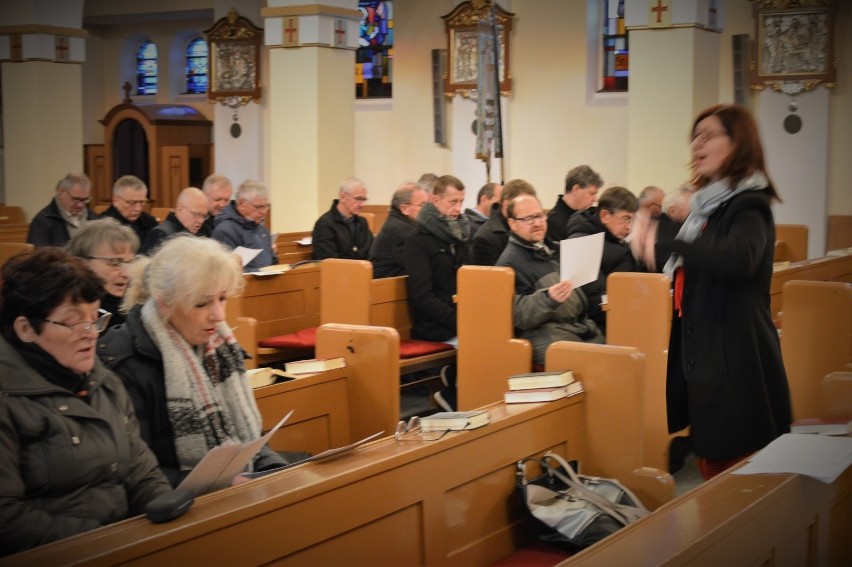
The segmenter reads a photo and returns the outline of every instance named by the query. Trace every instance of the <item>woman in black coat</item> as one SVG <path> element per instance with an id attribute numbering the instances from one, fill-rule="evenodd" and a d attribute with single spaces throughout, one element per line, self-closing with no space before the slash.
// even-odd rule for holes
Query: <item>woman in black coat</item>
<path id="1" fill-rule="evenodd" d="M 675 313 L 670 342 L 667 384 L 668 423 L 672 433 L 690 425 L 694 448 L 702 474 L 709 479 L 789 431 L 792 408 L 777 332 L 771 320 L 769 294 L 776 231 L 770 205 L 778 196 L 765 170 L 762 147 L 754 120 L 744 108 L 736 105 L 717 105 L 702 112 L 695 120 L 692 131 L 692 164 L 698 190 L 692 201 L 692 211 L 673 242 L 657 244 L 659 252 L 672 253 L 663 271 L 674 274 Z"/>

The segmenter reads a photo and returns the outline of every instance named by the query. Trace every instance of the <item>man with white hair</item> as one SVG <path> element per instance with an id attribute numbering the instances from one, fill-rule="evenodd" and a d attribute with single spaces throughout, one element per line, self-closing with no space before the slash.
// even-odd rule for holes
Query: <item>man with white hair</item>
<path id="1" fill-rule="evenodd" d="M 198 232 L 198 236 L 210 236 L 213 231 L 215 218 L 225 210 L 230 202 L 233 194 L 233 188 L 232 183 L 229 178 L 223 175 L 214 173 L 208 176 L 205 180 L 201 189 L 207 197 L 208 203 L 208 217 L 204 222 Z"/>
<path id="2" fill-rule="evenodd" d="M 113 218 L 134 230 L 139 238 L 140 243 L 144 242 L 149 232 L 158 225 L 157 219 L 144 210 L 148 202 L 148 187 L 142 179 L 132 175 L 124 175 L 114 182 L 112 197 L 112 205 L 102 213 L 101 218 Z"/>
<path id="3" fill-rule="evenodd" d="M 55 189 L 55 196 L 48 205 L 39 212 L 33 219 L 28 231 L 27 242 L 37 246 L 62 246 L 66 244 L 77 229 L 87 222 L 99 218 L 88 206 L 91 199 L 91 182 L 85 174 L 69 174 L 59 181 Z"/>
<path id="4" fill-rule="evenodd" d="M 202 227 L 209 217 L 207 200 L 207 196 L 199 189 L 194 187 L 188 187 L 181 191 L 177 199 L 174 211 L 169 213 L 165 220 L 149 232 L 140 250 L 144 254 L 150 254 L 158 248 L 162 241 L 174 234 L 187 232 L 194 235 L 209 236 L 199 233 Z"/>
<path id="5" fill-rule="evenodd" d="M 354 176 L 343 180 L 339 187 L 338 199 L 334 200 L 330 209 L 319 218 L 314 225 L 312 237 L 313 259 L 320 260 L 327 258 L 358 259 L 363 260 L 368 259 L 373 237 L 367 222 L 360 214 L 367 200 L 367 190 L 363 182 Z"/>
<path id="6" fill-rule="evenodd" d="M 251 249 L 259 249 L 260 253 L 243 267 L 245 272 L 256 271 L 263 267 L 278 264 L 276 248 L 272 242 L 270 232 L 263 223 L 270 209 L 269 194 L 266 184 L 253 180 L 246 180 L 239 187 L 236 194 L 236 199 L 229 204 L 222 213 L 215 218 L 215 225 L 212 237 L 233 249 L 239 246 Z"/>

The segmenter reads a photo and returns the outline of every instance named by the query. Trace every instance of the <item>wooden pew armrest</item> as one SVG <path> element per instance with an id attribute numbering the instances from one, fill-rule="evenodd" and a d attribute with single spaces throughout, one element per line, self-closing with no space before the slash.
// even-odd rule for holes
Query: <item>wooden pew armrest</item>
<path id="1" fill-rule="evenodd" d="M 640 467 L 632 471 L 632 476 L 624 482 L 636 495 L 649 510 L 654 510 L 673 499 L 675 495 L 676 486 L 673 476 L 668 472 L 652 467 Z"/>

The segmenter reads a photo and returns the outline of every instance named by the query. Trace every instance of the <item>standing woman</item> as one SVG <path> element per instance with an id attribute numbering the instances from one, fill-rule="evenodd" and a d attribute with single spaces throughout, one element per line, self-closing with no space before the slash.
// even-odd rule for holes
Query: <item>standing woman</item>
<path id="1" fill-rule="evenodd" d="M 148 442 L 170 482 L 175 487 L 209 450 L 228 441 L 243 443 L 257 439 L 261 433 L 261 419 L 245 369 L 242 350 L 225 321 L 225 309 L 228 297 L 238 294 L 245 282 L 237 258 L 216 240 L 185 235 L 177 235 L 165 241 L 152 257 L 140 257 L 130 266 L 131 284 L 125 296 L 124 307 L 127 311 L 125 323 L 110 329 L 100 342 L 97 352 L 104 363 L 121 377 L 134 403 L 144 439 Z M 252 464 L 255 471 L 271 469 L 285 465 L 286 461 L 265 445 Z"/>
<path id="2" fill-rule="evenodd" d="M 702 475 L 708 480 L 789 431 L 791 419 L 790 396 L 777 333 L 771 317 L 769 296 L 776 231 L 770 205 L 779 198 L 765 168 L 763 152 L 755 122 L 742 106 L 725 104 L 706 109 L 694 121 L 691 136 L 692 165 L 697 191 L 692 199 L 691 212 L 673 243 L 657 243 L 657 251 L 670 257 L 663 271 L 673 275 L 675 312 L 670 341 L 667 383 L 668 430 L 673 433 L 690 425 L 694 449 Z"/>
<path id="3" fill-rule="evenodd" d="M 145 505 L 160 494 L 172 490 L 141 436 L 131 401 L 120 380 L 97 360 L 95 349 L 99 332 L 105 328 L 110 315 L 99 309 L 102 283 L 85 262 L 56 247 L 44 247 L 12 257 L 3 267 L 0 312 L 0 557 L 93 529 L 143 512 Z"/>

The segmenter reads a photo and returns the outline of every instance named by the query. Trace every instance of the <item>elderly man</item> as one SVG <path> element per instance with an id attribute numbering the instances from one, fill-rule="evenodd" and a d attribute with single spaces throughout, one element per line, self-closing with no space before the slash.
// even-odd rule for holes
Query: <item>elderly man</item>
<path id="1" fill-rule="evenodd" d="M 513 316 L 517 336 L 530 340 L 533 346 L 533 363 L 543 366 L 547 347 L 553 342 L 561 340 L 603 343 L 603 337 L 592 320 L 587 315 L 588 301 L 582 289 L 575 289 L 570 281 L 560 279 L 558 244 L 546 237 L 548 220 L 536 196 L 522 195 L 509 202 L 507 209 L 508 222 L 511 230 L 508 244 L 495 265 L 512 267 L 515 272 L 515 294 Z"/>
<path id="2" fill-rule="evenodd" d="M 208 201 L 208 217 L 204 222 L 198 232 L 198 236 L 210 236 L 214 228 L 214 219 L 226 209 L 233 195 L 233 187 L 229 178 L 219 174 L 211 174 L 205 180 L 203 184 L 202 189 Z"/>
<path id="3" fill-rule="evenodd" d="M 194 235 L 205 236 L 199 232 L 209 217 L 208 208 L 208 198 L 199 188 L 189 187 L 181 191 L 177 199 L 174 212 L 170 212 L 165 220 L 149 232 L 141 248 L 140 252 L 144 254 L 151 254 L 161 244 L 163 240 L 176 233 L 186 232 Z"/>
<path id="4" fill-rule="evenodd" d="M 649 215 L 651 219 L 659 219 L 662 213 L 663 201 L 666 193 L 660 188 L 655 186 L 646 186 L 640 193 L 638 199 L 640 209 L 646 211 Z"/>
<path id="5" fill-rule="evenodd" d="M 427 195 L 424 189 L 416 183 L 410 182 L 404 182 L 394 193 L 392 200 L 389 214 L 371 247 L 370 254 L 370 259 L 373 264 L 373 274 L 374 278 L 390 277 L 407 274 L 405 263 L 405 244 L 409 236 L 418 229 L 416 220 L 422 208 L 427 201 Z"/>
<path id="6" fill-rule="evenodd" d="M 260 250 L 259 254 L 243 267 L 246 272 L 256 271 L 263 267 L 277 264 L 276 245 L 272 242 L 270 233 L 263 223 L 270 209 L 268 189 L 264 183 L 252 180 L 247 180 L 238 187 L 235 200 L 219 215 L 215 219 L 215 226 L 212 237 L 233 249 L 239 246 L 251 249 Z"/>
<path id="7" fill-rule="evenodd" d="M 405 258 L 408 275 L 407 284 L 412 320 L 411 338 L 430 341 L 456 343 L 457 329 L 457 309 L 453 297 L 456 293 L 456 272 L 463 264 L 468 263 L 468 241 L 470 234 L 469 222 L 460 214 L 464 197 L 464 185 L 460 180 L 450 175 L 443 175 L 437 180 L 431 200 L 423 206 L 417 219 L 418 230 L 407 239 L 405 246 Z M 445 389 L 435 394 L 435 400 L 444 410 L 451 411 L 456 406 L 455 365 L 444 369 L 441 374 L 445 384 Z"/>
<path id="8" fill-rule="evenodd" d="M 51 202 L 34 217 L 28 231 L 27 242 L 37 246 L 63 246 L 68 242 L 75 231 L 88 221 L 99 217 L 86 206 L 91 200 L 91 182 L 85 174 L 69 174 L 59 181 L 55 189 L 55 195 Z"/>
<path id="9" fill-rule="evenodd" d="M 509 236 L 509 228 L 506 215 L 508 204 L 511 200 L 522 194 L 535 195 L 535 190 L 532 185 L 522 179 L 509 180 L 503 188 L 499 207 L 492 210 L 490 218 L 477 230 L 472 240 L 472 263 L 478 265 L 493 266 L 507 245 Z"/>
<path id="10" fill-rule="evenodd" d="M 555 205 L 548 213 L 548 221 L 547 236 L 552 240 L 558 242 L 568 237 L 567 228 L 568 221 L 575 212 L 586 210 L 594 204 L 599 190 L 603 183 L 602 177 L 587 165 L 580 165 L 570 170 L 566 176 L 564 194 L 559 197 Z"/>
<path id="11" fill-rule="evenodd" d="M 156 218 L 143 210 L 148 201 L 148 188 L 142 180 L 132 175 L 125 175 L 116 180 L 113 187 L 112 205 L 100 216 L 104 218 L 113 218 L 134 230 L 139 238 L 140 242 L 145 242 L 148 232 L 159 224 Z"/>
<path id="12" fill-rule="evenodd" d="M 358 259 L 368 259 L 373 237 L 366 220 L 360 214 L 368 198 L 366 186 L 359 178 L 350 177 L 343 180 L 339 187 L 338 198 L 333 201 L 331 208 L 316 221 L 312 235 L 313 259 L 320 260 L 327 258 Z"/>
<path id="13" fill-rule="evenodd" d="M 471 224 L 472 232 L 475 233 L 491 216 L 493 207 L 501 202 L 502 184 L 493 183 L 487 183 L 481 187 L 477 195 L 477 204 L 475 208 L 469 208 L 464 211 L 465 216 Z"/>

